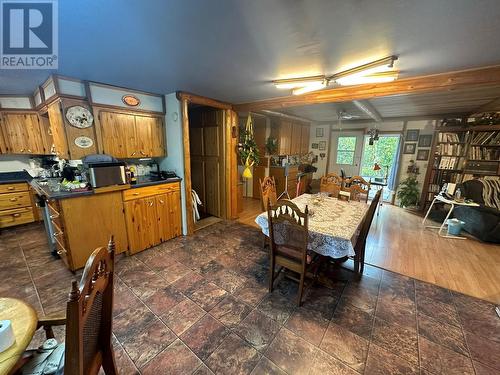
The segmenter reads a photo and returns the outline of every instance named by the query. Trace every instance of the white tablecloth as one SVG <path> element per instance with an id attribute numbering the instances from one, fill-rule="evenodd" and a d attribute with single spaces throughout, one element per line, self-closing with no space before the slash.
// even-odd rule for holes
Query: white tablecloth
<path id="1" fill-rule="evenodd" d="M 292 200 L 303 212 L 307 204 L 310 213 L 309 220 L 309 238 L 308 249 L 316 252 L 322 255 L 337 258 L 354 255 L 354 251 L 353 244 L 357 238 L 357 234 L 368 210 L 368 203 L 352 201 L 348 202 L 339 200 L 335 198 L 325 198 L 319 203 L 314 204 L 315 196 L 310 194 L 304 194 Z M 255 221 L 261 228 L 263 233 L 268 237 L 269 234 L 267 211 L 257 216 Z"/>

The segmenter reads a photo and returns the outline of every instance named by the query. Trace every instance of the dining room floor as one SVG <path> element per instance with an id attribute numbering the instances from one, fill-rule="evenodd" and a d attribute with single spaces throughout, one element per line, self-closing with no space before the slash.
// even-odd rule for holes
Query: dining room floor
<path id="1" fill-rule="evenodd" d="M 280 278 L 273 293 L 267 292 L 268 256 L 261 248 L 261 239 L 256 228 L 236 222 L 223 221 L 201 230 L 189 237 L 180 237 L 130 257 L 117 256 L 113 320 L 113 343 L 118 367 L 121 374 L 318 374 L 500 374 L 500 319 L 496 316 L 493 304 L 372 266 L 367 266 L 362 280 L 353 280 L 348 272 L 336 267 L 327 286 L 314 285 L 306 292 L 303 307 L 295 306 L 296 283 L 285 278 Z M 64 313 L 65 304 L 72 280 L 81 275 L 81 270 L 74 275 L 48 253 L 43 226 L 34 224 L 3 231 L 0 235 L 0 295 L 20 298 L 30 303 L 40 315 Z M 42 333 L 38 332 L 33 343 L 41 342 Z M 63 328 L 56 331 L 56 337 L 63 338 Z"/>

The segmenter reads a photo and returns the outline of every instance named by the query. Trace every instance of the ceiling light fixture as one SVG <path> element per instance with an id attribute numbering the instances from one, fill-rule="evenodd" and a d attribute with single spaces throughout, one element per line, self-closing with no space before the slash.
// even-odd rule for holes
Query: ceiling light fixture
<path id="1" fill-rule="evenodd" d="M 367 75 L 366 76 L 354 75 L 347 76 L 336 79 L 335 80 L 336 83 L 343 86 L 363 84 L 378 83 L 392 82 L 398 78 L 399 72 L 397 71 L 389 71 L 387 72 L 383 72 Z"/>
<path id="2" fill-rule="evenodd" d="M 329 78 L 336 81 L 341 78 L 354 77 L 358 77 L 370 75 L 382 72 L 386 72 L 394 67 L 394 63 L 398 58 L 397 56 L 393 55 L 369 63 L 358 66 L 336 74 Z"/>
<path id="3" fill-rule="evenodd" d="M 315 84 L 309 84 L 305 86 L 298 88 L 293 89 L 292 92 L 293 95 L 299 95 L 314 91 L 316 91 L 326 87 L 328 85 L 328 81 L 324 80 L 323 82 L 313 83 Z"/>
<path id="4" fill-rule="evenodd" d="M 292 89 L 323 84 L 325 83 L 325 75 L 317 75 L 319 76 L 304 77 L 284 79 L 277 80 L 273 81 L 274 85 L 279 89 Z"/>

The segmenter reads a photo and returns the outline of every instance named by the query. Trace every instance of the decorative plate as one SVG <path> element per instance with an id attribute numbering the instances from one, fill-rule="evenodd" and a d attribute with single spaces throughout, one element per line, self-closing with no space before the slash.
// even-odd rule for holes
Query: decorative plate
<path id="1" fill-rule="evenodd" d="M 94 143 L 92 139 L 88 137 L 84 136 L 80 136 L 76 138 L 75 138 L 74 142 L 77 147 L 86 149 L 92 147 Z"/>
<path id="2" fill-rule="evenodd" d="M 87 109 L 81 106 L 73 106 L 68 108 L 66 112 L 66 118 L 71 125 L 77 128 L 88 128 L 92 126 L 93 122 L 93 116 L 91 112 Z"/>
<path id="3" fill-rule="evenodd" d="M 140 99 L 137 97 L 133 95 L 127 94 L 128 95 L 124 95 L 122 98 L 123 103 L 129 106 L 138 106 L 140 103 Z"/>

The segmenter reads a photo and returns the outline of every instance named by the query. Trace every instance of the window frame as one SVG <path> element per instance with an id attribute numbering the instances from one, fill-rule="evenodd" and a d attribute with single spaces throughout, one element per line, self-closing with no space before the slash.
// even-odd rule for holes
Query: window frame
<path id="1" fill-rule="evenodd" d="M 338 136 L 337 140 L 336 157 L 336 164 L 339 165 L 354 165 L 356 149 L 357 141 L 357 136 L 351 135 L 345 135 L 343 136 Z M 354 146 L 352 150 L 348 149 L 339 149 L 340 141 L 341 138 L 353 138 L 354 140 Z M 341 153 L 345 155 L 345 153 L 349 153 L 348 152 L 352 154 L 351 163 L 339 163 L 339 153 Z"/>

